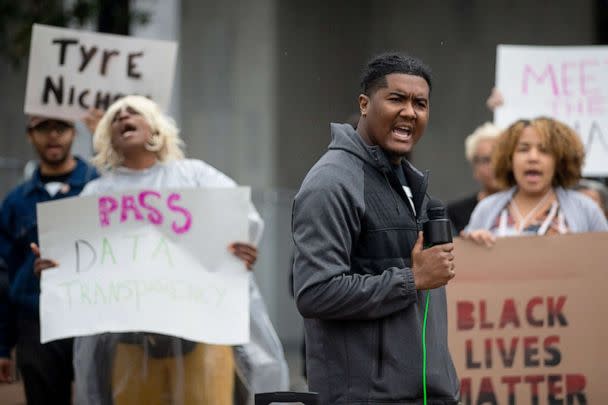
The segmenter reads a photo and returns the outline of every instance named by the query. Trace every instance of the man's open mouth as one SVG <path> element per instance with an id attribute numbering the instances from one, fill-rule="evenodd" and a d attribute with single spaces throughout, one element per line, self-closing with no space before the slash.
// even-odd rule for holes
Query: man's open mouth
<path id="1" fill-rule="evenodd" d="M 393 128 L 393 132 L 396 136 L 400 138 L 404 138 L 408 139 L 412 136 L 413 132 L 413 127 L 408 125 L 401 125 L 403 126 L 398 126 Z"/>

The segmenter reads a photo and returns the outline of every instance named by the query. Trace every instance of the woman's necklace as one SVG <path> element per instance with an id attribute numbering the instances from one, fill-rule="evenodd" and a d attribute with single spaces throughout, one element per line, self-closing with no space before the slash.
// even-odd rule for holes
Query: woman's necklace
<path id="1" fill-rule="evenodd" d="M 518 233 L 521 233 L 524 227 L 536 212 L 549 198 L 552 194 L 553 189 L 550 189 L 543 197 L 528 213 L 524 218 L 516 203 L 514 197 L 511 201 L 513 208 L 514 213 L 519 221 Z"/>

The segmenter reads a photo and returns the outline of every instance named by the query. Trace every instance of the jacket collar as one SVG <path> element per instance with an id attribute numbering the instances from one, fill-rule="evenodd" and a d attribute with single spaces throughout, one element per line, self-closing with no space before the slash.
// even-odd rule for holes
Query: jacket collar
<path id="1" fill-rule="evenodd" d="M 82 187 L 95 176 L 94 175 L 95 171 L 80 158 L 75 155 L 76 166 L 66 181 L 72 188 L 77 187 Z M 44 183 L 42 183 L 41 178 L 40 167 L 38 166 L 32 175 L 32 176 L 24 185 L 24 193 L 29 194 L 38 189 L 44 189 Z"/>
<path id="2" fill-rule="evenodd" d="M 392 166 L 387 156 L 379 146 L 373 146 L 367 145 L 351 125 L 334 123 L 330 124 L 332 140 L 328 148 L 330 150 L 343 150 L 354 155 L 374 167 L 385 175 L 392 172 Z M 402 164 L 406 177 L 409 186 L 412 191 L 414 205 L 417 212 L 422 212 L 424 199 L 427 190 L 429 173 L 428 170 L 423 173 L 416 168 L 407 160 L 403 159 Z"/>

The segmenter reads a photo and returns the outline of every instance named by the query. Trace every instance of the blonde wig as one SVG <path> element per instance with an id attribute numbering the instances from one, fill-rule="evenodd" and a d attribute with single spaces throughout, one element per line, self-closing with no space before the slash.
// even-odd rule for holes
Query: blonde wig
<path id="1" fill-rule="evenodd" d="M 474 158 L 477 147 L 480 142 L 484 140 L 494 140 L 500 135 L 501 131 L 498 127 L 488 121 L 482 125 L 476 128 L 472 134 L 468 135 L 465 141 L 465 155 L 467 160 L 472 163 Z"/>
<path id="2" fill-rule="evenodd" d="M 155 102 L 143 96 L 131 95 L 119 99 L 110 106 L 97 125 L 93 139 L 93 145 L 95 152 L 92 162 L 99 170 L 108 170 L 113 169 L 121 165 L 123 158 L 112 146 L 112 122 L 117 113 L 124 108 L 130 107 L 139 113 L 151 127 L 152 137 L 145 147 L 149 150 L 155 152 L 159 161 L 163 162 L 173 160 L 183 159 L 184 155 L 182 150 L 183 142 L 179 136 L 179 132 L 173 119 L 163 113 Z"/>

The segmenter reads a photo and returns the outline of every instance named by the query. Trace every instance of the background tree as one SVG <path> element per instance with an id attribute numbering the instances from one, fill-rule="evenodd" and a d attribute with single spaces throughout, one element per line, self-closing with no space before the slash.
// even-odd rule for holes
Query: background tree
<path id="1" fill-rule="evenodd" d="M 64 0 L 0 0 L 0 55 L 6 57 L 16 68 L 28 59 L 32 27 L 34 23 L 63 27 L 82 27 L 88 24 L 95 24 L 99 32 L 129 35 L 131 24 L 146 24 L 150 17 L 149 13 L 137 10 L 130 0 L 76 0 L 66 7 Z"/>

